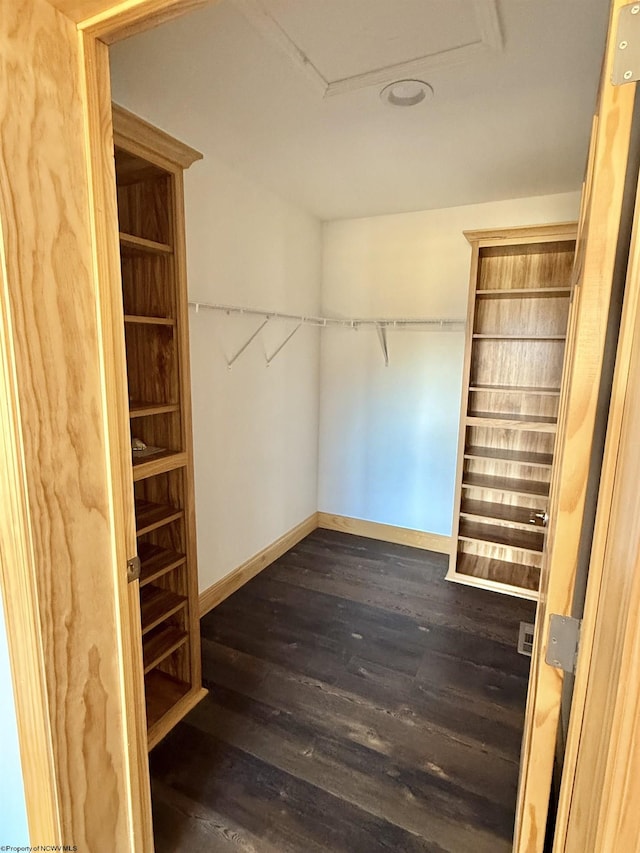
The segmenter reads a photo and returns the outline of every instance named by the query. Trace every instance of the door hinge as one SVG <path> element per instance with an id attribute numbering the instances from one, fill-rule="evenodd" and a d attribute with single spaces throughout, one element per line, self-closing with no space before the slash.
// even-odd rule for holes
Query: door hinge
<path id="1" fill-rule="evenodd" d="M 127 581 L 130 583 L 136 580 L 140 580 L 141 567 L 140 560 L 137 555 L 127 560 Z"/>
<path id="2" fill-rule="evenodd" d="M 550 618 L 548 639 L 545 659 L 547 664 L 561 669 L 568 673 L 575 674 L 579 649 L 581 620 L 571 617 L 551 613 Z"/>
<path id="3" fill-rule="evenodd" d="M 616 37 L 614 60 L 611 80 L 613 85 L 622 85 L 640 80 L 640 3 L 634 3 L 620 7 Z"/>

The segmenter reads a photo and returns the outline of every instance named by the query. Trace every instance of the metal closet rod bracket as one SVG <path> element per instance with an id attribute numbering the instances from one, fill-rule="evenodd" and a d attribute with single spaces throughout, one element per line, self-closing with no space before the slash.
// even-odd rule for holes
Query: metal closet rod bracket
<path id="1" fill-rule="evenodd" d="M 386 367 L 389 365 L 389 354 L 387 332 L 389 328 L 400 330 L 410 328 L 434 328 L 456 330 L 464 329 L 465 319 L 451 318 L 343 318 L 315 316 L 268 311 L 261 309 L 251 309 L 240 306 L 207 303 L 193 300 L 188 303 L 194 308 L 197 314 L 201 308 L 231 314 L 261 317 L 265 319 L 227 363 L 229 369 L 238 358 L 258 335 L 270 320 L 284 320 L 297 321 L 297 325 L 292 331 L 266 360 L 266 366 L 270 365 L 303 324 L 322 328 L 333 327 L 351 328 L 357 330 L 361 327 L 372 327 L 376 329 Z"/>

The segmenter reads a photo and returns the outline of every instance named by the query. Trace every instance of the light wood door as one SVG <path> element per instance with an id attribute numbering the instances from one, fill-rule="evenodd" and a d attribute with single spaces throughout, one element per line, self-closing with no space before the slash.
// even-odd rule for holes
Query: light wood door
<path id="1" fill-rule="evenodd" d="M 639 791 L 636 769 L 640 760 L 640 489 L 640 449 L 638 443 L 640 420 L 640 194 L 637 194 L 628 270 L 607 429 L 607 434 L 581 636 L 581 647 L 570 720 L 554 846 L 555 853 L 580 853 L 585 850 L 604 851 L 614 850 L 635 851 L 640 850 L 640 811 L 637 806 Z"/>
<path id="2" fill-rule="evenodd" d="M 575 289 L 569 327 L 556 453 L 557 463 L 551 488 L 547 548 L 543 566 L 523 742 L 514 845 L 516 853 L 541 853 L 544 843 L 563 679 L 563 673 L 545 663 L 550 614 L 571 615 L 596 418 L 609 311 L 625 186 L 635 86 L 613 87 L 610 82 L 618 10 L 625 3 L 613 0 L 609 29 L 585 183 L 574 272 Z"/>

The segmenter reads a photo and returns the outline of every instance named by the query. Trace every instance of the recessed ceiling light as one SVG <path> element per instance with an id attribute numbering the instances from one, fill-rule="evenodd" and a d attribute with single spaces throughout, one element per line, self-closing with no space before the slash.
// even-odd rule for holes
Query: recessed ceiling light
<path id="1" fill-rule="evenodd" d="M 397 80 L 383 88 L 380 94 L 381 99 L 386 103 L 393 106 L 402 107 L 412 107 L 432 98 L 434 93 L 433 88 L 427 83 L 423 81 L 411 79 Z"/>

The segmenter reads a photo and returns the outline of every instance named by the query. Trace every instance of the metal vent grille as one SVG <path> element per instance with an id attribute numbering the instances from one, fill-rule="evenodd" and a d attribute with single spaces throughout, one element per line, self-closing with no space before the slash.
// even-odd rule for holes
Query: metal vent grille
<path id="1" fill-rule="evenodd" d="M 531 657 L 533 649 L 533 642 L 535 625 L 530 623 L 521 622 L 520 624 L 518 644 L 518 653 Z"/>

